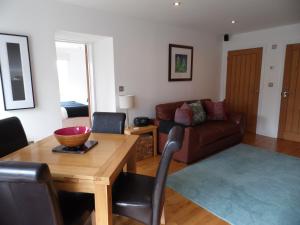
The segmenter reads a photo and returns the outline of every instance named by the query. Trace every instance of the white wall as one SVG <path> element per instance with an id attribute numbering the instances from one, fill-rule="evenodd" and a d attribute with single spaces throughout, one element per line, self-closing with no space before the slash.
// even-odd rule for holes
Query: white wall
<path id="1" fill-rule="evenodd" d="M 59 88 L 55 60 L 55 31 L 67 31 L 113 37 L 114 50 L 114 67 L 116 79 L 114 86 L 125 85 L 125 93 L 136 95 L 136 107 L 130 117 L 137 115 L 154 116 L 154 106 L 159 103 L 173 101 L 206 97 L 219 98 L 219 90 L 221 42 L 216 35 L 203 32 L 192 31 L 177 27 L 111 15 L 106 14 L 99 11 L 67 5 L 50 0 L 29 0 L 25 1 L 13 0 L 0 0 L 0 31 L 6 33 L 24 34 L 29 36 L 31 59 L 33 74 L 34 89 L 37 105 L 36 109 L 4 112 L 2 98 L 0 102 L 0 117 L 4 117 L 16 115 L 20 117 L 30 138 L 38 139 L 50 134 L 61 125 L 59 102 Z M 168 43 L 182 44 L 194 46 L 194 58 L 193 81 L 187 82 L 168 82 Z"/>
<path id="2" fill-rule="evenodd" d="M 93 43 L 93 51 L 94 77 L 93 81 L 95 99 L 96 99 L 94 107 L 95 111 L 110 112 L 116 112 L 116 101 L 115 74 L 114 70 L 113 39 L 108 37 L 97 41 Z"/>
<path id="3" fill-rule="evenodd" d="M 225 98 L 226 82 L 227 58 L 227 54 L 229 50 L 233 50 L 250 48 L 263 47 L 263 53 L 261 77 L 258 114 L 257 129 L 257 133 L 263 135 L 273 137 L 277 137 L 280 110 L 281 92 L 283 77 L 286 44 L 300 43 L 300 24 L 295 24 L 293 25 L 283 26 L 279 27 L 238 34 L 231 36 L 229 42 L 223 42 L 222 64 L 221 77 L 221 93 L 220 97 L 221 99 Z M 272 87 L 268 87 L 268 82 L 272 82 L 275 85 Z M 272 45 L 277 45 L 277 49 L 272 49 Z M 269 68 L 272 66 L 274 67 L 273 69 Z"/>
<path id="4" fill-rule="evenodd" d="M 63 63 L 65 65 L 59 65 L 57 66 L 59 82 L 60 96 L 60 101 L 76 101 L 87 105 L 88 94 L 87 85 L 87 79 L 85 57 L 85 45 L 83 44 L 66 43 L 60 44 L 61 42 L 56 44 L 56 52 L 58 63 L 59 64 Z"/>

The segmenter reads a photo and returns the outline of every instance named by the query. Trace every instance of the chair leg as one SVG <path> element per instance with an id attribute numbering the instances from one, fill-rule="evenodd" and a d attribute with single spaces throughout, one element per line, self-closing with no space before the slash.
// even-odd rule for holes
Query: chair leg
<path id="1" fill-rule="evenodd" d="M 163 207 L 161 218 L 161 219 L 160 223 L 164 225 L 165 223 L 166 225 L 165 216 L 165 207 Z"/>

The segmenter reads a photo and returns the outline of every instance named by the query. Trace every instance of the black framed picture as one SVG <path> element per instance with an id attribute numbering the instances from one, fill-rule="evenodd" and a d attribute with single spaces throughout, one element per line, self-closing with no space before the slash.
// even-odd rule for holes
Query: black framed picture
<path id="1" fill-rule="evenodd" d="M 178 45 L 174 44 L 169 44 L 169 75 L 168 80 L 171 81 L 188 81 L 192 80 L 193 60 L 193 47 L 191 46 Z"/>
<path id="2" fill-rule="evenodd" d="M 1 80 L 4 105 L 5 110 L 14 110 L 21 109 L 34 108 L 35 106 L 32 83 L 32 78 L 30 60 L 29 50 L 28 43 L 28 37 L 23 35 L 1 34 L 0 32 L 0 74 Z"/>

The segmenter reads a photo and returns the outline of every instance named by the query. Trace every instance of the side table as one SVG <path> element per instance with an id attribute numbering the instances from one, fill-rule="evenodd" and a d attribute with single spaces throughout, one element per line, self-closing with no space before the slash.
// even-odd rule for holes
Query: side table
<path id="1" fill-rule="evenodd" d="M 157 154 L 157 126 L 151 125 L 147 125 L 149 126 L 139 127 L 130 127 L 125 129 L 124 133 L 128 135 L 132 135 L 130 134 L 137 135 L 149 133 L 152 133 L 153 139 L 153 155 L 156 156 Z"/>

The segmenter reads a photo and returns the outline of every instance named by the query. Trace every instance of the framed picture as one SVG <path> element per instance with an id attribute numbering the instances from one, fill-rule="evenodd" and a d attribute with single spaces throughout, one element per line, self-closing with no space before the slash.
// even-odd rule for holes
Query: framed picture
<path id="1" fill-rule="evenodd" d="M 5 110 L 11 110 L 33 108 L 35 107 L 33 92 L 32 81 L 31 68 L 30 63 L 28 43 L 28 37 L 22 35 L 0 34 L 0 75 L 2 87 L 4 106 Z"/>
<path id="2" fill-rule="evenodd" d="M 168 80 L 171 81 L 188 81 L 192 80 L 193 54 L 193 47 L 189 46 L 177 45 L 173 44 L 169 44 L 169 75 Z"/>

